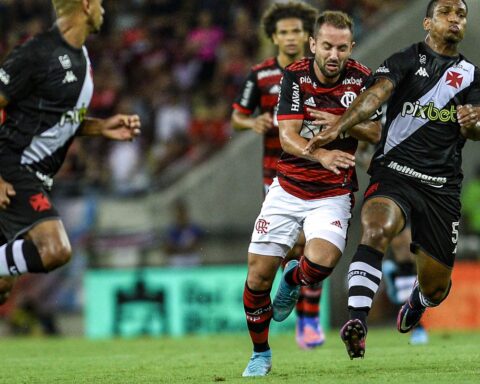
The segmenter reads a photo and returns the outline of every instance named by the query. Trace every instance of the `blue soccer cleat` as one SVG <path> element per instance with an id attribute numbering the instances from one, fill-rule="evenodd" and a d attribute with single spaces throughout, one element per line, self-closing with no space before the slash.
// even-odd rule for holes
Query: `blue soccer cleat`
<path id="1" fill-rule="evenodd" d="M 399 302 L 398 297 L 398 293 L 397 289 L 395 285 L 395 275 L 397 271 L 397 267 L 395 263 L 391 260 L 384 260 L 382 263 L 382 268 L 383 278 L 385 285 L 387 295 L 390 301 L 394 304 L 400 305 L 404 302 Z"/>
<path id="2" fill-rule="evenodd" d="M 273 301 L 273 319 L 278 322 L 285 320 L 290 314 L 293 310 L 300 294 L 300 285 L 294 286 L 288 284 L 285 280 L 285 275 L 298 265 L 298 260 L 292 260 L 287 263 L 284 269 L 280 283 Z"/>
<path id="3" fill-rule="evenodd" d="M 322 328 L 318 317 L 298 317 L 297 321 L 296 336 L 296 340 L 299 347 L 303 349 L 312 349 L 320 346 L 324 344 L 325 340 L 325 335 Z"/>
<path id="4" fill-rule="evenodd" d="M 418 325 L 412 329 L 412 333 L 410 339 L 410 344 L 415 345 L 423 345 L 428 343 L 428 334 L 424 327 L 420 324 Z"/>
<path id="5" fill-rule="evenodd" d="M 266 376 L 270 372 L 272 365 L 272 358 L 271 349 L 263 352 L 253 352 L 248 364 L 244 371 L 242 375 L 244 377 L 253 377 Z"/>

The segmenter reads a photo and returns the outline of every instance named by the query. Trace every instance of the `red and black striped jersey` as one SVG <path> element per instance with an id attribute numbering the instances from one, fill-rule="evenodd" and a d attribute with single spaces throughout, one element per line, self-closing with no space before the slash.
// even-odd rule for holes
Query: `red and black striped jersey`
<path id="1" fill-rule="evenodd" d="M 352 59 L 348 59 L 344 72 L 336 83 L 331 86 L 326 86 L 319 81 L 314 71 L 314 58 L 306 58 L 292 64 L 285 69 L 281 85 L 281 92 L 279 97 L 277 117 L 279 121 L 296 119 L 303 120 L 303 124 L 300 135 L 308 140 L 323 128 L 311 124 L 314 119 L 307 111 L 308 107 L 337 115 L 341 115 L 357 96 L 362 92 L 372 79 L 372 73 L 367 67 Z M 307 160 L 284 152 L 281 156 L 277 166 L 277 174 L 281 185 L 288 193 L 303 199 L 316 199 L 349 193 L 358 190 L 355 168 L 340 169 L 341 173 L 337 175 L 323 167 L 320 163 Z M 338 138 L 324 147 L 326 149 L 335 149 L 354 154 L 357 148 L 358 141 L 352 137 L 346 135 Z"/>
<path id="2" fill-rule="evenodd" d="M 263 62 L 253 66 L 245 82 L 241 91 L 233 103 L 233 108 L 238 111 L 251 116 L 258 108 L 260 113 L 269 112 L 274 116 L 276 106 L 280 89 L 280 81 L 283 75 L 283 71 L 276 58 L 272 57 L 265 60 Z M 264 134 L 263 171 L 264 184 L 270 185 L 276 175 L 276 169 L 278 160 L 282 152 L 278 130 L 278 126 L 276 123 Z"/>

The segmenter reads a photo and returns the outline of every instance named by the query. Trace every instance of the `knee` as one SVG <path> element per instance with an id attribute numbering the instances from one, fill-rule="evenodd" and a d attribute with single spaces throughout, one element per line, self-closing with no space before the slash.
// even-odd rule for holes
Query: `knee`
<path id="1" fill-rule="evenodd" d="M 363 230 L 362 243 L 373 247 L 377 249 L 386 249 L 388 246 L 393 236 L 390 236 L 389 229 L 376 223 L 368 223 L 363 225 Z"/>
<path id="2" fill-rule="evenodd" d="M 70 261 L 72 254 L 72 250 L 69 244 L 66 244 L 53 241 L 41 247 L 40 247 L 39 251 L 41 256 L 42 262 L 44 266 L 47 271 L 52 271 L 64 265 Z"/>
<path id="3" fill-rule="evenodd" d="M 262 291 L 266 290 L 271 289 L 272 285 L 272 281 L 270 277 L 268 275 L 254 269 L 253 270 L 249 270 L 247 278 L 247 284 L 250 289 L 256 291 Z"/>

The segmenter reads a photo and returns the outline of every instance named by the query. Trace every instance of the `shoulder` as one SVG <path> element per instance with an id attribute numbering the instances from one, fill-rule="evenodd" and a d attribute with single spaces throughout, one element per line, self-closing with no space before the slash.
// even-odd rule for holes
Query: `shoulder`
<path id="1" fill-rule="evenodd" d="M 347 72 L 351 71 L 352 72 L 356 72 L 366 76 L 368 76 L 372 74 L 372 70 L 358 61 L 353 59 L 349 59 L 347 62 L 346 66 Z"/>
<path id="2" fill-rule="evenodd" d="M 291 72 L 304 72 L 309 70 L 310 68 L 310 64 L 313 59 L 311 58 L 303 58 L 288 65 L 285 69 Z"/>

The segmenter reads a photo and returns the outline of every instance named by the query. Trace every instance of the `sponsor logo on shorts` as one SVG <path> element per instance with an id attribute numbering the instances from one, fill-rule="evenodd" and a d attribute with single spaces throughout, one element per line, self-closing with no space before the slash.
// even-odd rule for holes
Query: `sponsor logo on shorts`
<path id="1" fill-rule="evenodd" d="M 395 171 L 404 175 L 418 179 L 422 182 L 428 184 L 433 187 L 437 188 L 441 188 L 447 181 L 447 177 L 438 177 L 432 176 L 419 172 L 414 169 L 404 165 L 399 164 L 395 161 L 392 161 L 388 164 L 388 168 L 395 170 Z"/>
<path id="2" fill-rule="evenodd" d="M 51 209 L 52 206 L 47 196 L 42 193 L 38 193 L 38 194 L 33 195 L 29 198 L 29 202 L 32 207 L 35 211 L 40 212 L 45 211 Z"/>
<path id="3" fill-rule="evenodd" d="M 341 229 L 343 229 L 342 225 L 340 221 L 341 220 L 336 220 L 330 223 L 330 224 L 337 227 Z"/>
<path id="4" fill-rule="evenodd" d="M 268 227 L 270 223 L 268 222 L 264 219 L 258 219 L 255 226 L 257 233 L 262 234 L 267 234 L 268 232 Z"/>

